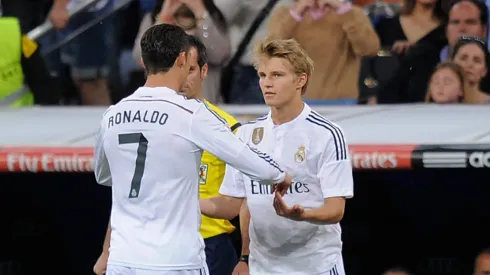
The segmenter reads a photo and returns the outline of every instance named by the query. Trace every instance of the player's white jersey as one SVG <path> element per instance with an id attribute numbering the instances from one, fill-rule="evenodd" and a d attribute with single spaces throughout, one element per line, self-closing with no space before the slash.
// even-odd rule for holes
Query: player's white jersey
<path id="1" fill-rule="evenodd" d="M 251 123 L 242 125 L 236 135 L 252 147 L 269 153 L 281 166 L 293 175 L 293 183 L 284 198 L 288 205 L 300 204 L 306 208 L 315 208 L 323 206 L 325 197 L 342 197 L 349 198 L 353 196 L 353 187 L 352 168 L 349 158 L 348 147 L 342 131 L 339 127 L 312 110 L 306 103 L 302 113 L 291 122 L 275 126 L 271 119 L 270 114 Z M 341 229 L 339 224 L 329 225 L 319 225 L 307 222 L 297 222 L 278 216 L 273 209 L 273 193 L 270 187 L 257 182 L 228 166 L 220 192 L 222 194 L 237 197 L 246 197 L 251 215 L 249 231 L 250 239 L 250 270 L 253 275 L 268 275 L 277 274 L 302 275 L 321 274 L 330 270 L 341 258 Z"/>
<path id="2" fill-rule="evenodd" d="M 202 102 L 186 98 L 167 88 L 152 88 L 144 87 L 107 110 L 102 119 L 95 149 L 95 173 L 98 184 L 111 185 L 113 202 L 111 216 L 111 235 L 109 264 L 156 270 L 178 270 L 201 269 L 205 264 L 204 243 L 199 231 L 200 227 L 199 189 L 198 176 L 202 149 L 207 151 L 255 178 L 269 184 L 281 182 L 285 175 L 273 160 L 265 154 L 253 151 L 230 131 L 228 126 Z"/>

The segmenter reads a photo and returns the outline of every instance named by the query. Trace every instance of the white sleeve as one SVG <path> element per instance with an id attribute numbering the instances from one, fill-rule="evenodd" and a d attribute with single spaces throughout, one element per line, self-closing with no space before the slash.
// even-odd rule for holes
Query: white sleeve
<path id="1" fill-rule="evenodd" d="M 335 197 L 342 197 L 349 198 L 353 197 L 353 181 L 352 166 L 347 143 L 344 137 L 343 131 L 336 125 L 333 137 L 328 140 L 325 146 L 324 150 L 320 159 L 318 175 L 318 178 L 320 182 L 324 198 Z"/>
<path id="2" fill-rule="evenodd" d="M 202 103 L 200 107 L 193 114 L 190 128 L 190 140 L 202 149 L 209 152 L 230 165 L 245 174 L 253 180 L 258 181 L 263 184 L 274 184 L 282 182 L 285 177 L 285 173 L 271 157 L 266 154 L 253 149 L 241 141 L 232 133 L 224 120 L 207 107 L 206 103 Z"/>
<path id="3" fill-rule="evenodd" d="M 220 194 L 233 197 L 244 198 L 246 197 L 246 191 L 244 183 L 244 178 L 242 173 L 234 168 L 228 165 L 227 164 L 224 177 L 219 191 Z"/>
<path id="4" fill-rule="evenodd" d="M 103 123 L 104 119 L 103 118 L 96 138 L 94 157 L 94 172 L 97 183 L 107 186 L 112 186 L 112 178 L 110 169 L 109 164 L 107 158 L 105 154 L 104 145 L 103 147 L 104 141 L 105 123 Z"/>

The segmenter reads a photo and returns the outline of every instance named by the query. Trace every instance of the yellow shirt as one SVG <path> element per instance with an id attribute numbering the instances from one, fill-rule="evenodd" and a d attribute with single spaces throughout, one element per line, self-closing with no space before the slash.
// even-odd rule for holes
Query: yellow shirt
<path id="1" fill-rule="evenodd" d="M 225 172 L 225 163 L 213 155 L 205 151 L 202 156 L 200 170 L 200 198 L 210 198 L 219 195 L 219 191 Z M 235 228 L 228 220 L 214 219 L 202 215 L 201 234 L 204 239 L 225 233 L 229 233 L 233 232 Z M 234 133 L 241 124 L 232 116 L 207 101 L 206 102 L 209 108 L 226 121 L 231 129 Z"/>

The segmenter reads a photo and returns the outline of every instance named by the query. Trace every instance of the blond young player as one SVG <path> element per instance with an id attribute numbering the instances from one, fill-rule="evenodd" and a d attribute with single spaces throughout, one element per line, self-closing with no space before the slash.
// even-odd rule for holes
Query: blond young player
<path id="1" fill-rule="evenodd" d="M 293 175 L 293 182 L 283 198 L 271 188 L 255 181 L 230 166 L 226 168 L 225 178 L 221 187 L 219 196 L 201 201 L 201 212 L 211 217 L 232 218 L 239 212 L 243 199 L 246 198 L 248 209 L 244 208 L 240 215 L 243 245 L 243 255 L 233 274 L 272 275 L 280 274 L 295 275 L 344 275 L 340 221 L 343 217 L 346 199 L 353 197 L 353 178 L 347 143 L 339 126 L 331 122 L 313 110 L 301 100 L 313 70 L 312 61 L 297 42 L 291 40 L 265 40 L 257 46 L 255 55 L 260 84 L 266 104 L 272 109 L 269 113 L 253 122 L 241 126 L 236 135 L 252 148 L 267 152 Z"/>
<path id="2" fill-rule="evenodd" d="M 201 234 L 204 239 L 206 259 L 210 275 L 231 274 L 238 260 L 230 235 L 236 229 L 227 219 L 213 219 L 202 215 Z M 206 48 L 195 36 L 189 36 L 190 51 L 190 70 L 186 82 L 182 88 L 180 93 L 188 98 L 197 99 L 205 102 L 211 110 L 226 121 L 232 131 L 235 132 L 241 125 L 234 117 L 212 104 L 203 97 L 202 92 L 202 82 L 206 79 L 208 66 L 207 61 Z M 225 169 L 226 164 L 218 158 L 208 152 L 203 152 L 200 168 L 199 183 L 200 198 L 206 198 L 217 196 L 224 177 Z M 109 256 L 108 245 L 104 245 L 103 251 L 94 267 L 95 274 L 104 274 L 106 269 L 108 256 Z M 110 241 L 110 230 L 106 236 L 105 244 Z"/>

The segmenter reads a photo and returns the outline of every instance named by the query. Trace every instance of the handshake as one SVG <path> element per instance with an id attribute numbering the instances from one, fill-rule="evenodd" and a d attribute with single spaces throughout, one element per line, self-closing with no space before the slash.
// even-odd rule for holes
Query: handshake
<path id="1" fill-rule="evenodd" d="M 289 219 L 299 221 L 304 220 L 304 208 L 300 205 L 294 205 L 290 207 L 286 204 L 282 197 L 284 196 L 291 185 L 293 177 L 286 173 L 284 181 L 280 183 L 273 186 L 274 195 L 273 206 L 275 210 L 278 215 Z"/>
<path id="2" fill-rule="evenodd" d="M 234 191 L 230 191 L 227 186 L 228 195 L 221 194 L 215 197 L 200 200 L 200 206 L 202 214 L 209 217 L 219 219 L 226 219 L 231 220 L 239 214 L 242 203 L 246 196 L 245 194 L 235 195 Z M 296 205 L 289 207 L 284 200 L 283 197 L 287 192 L 291 185 L 293 177 L 287 173 L 286 173 L 283 181 L 277 184 L 272 185 L 272 190 L 274 191 L 273 206 L 277 215 L 293 220 L 300 221 L 305 220 L 305 212 L 303 207 L 299 205 Z"/>

